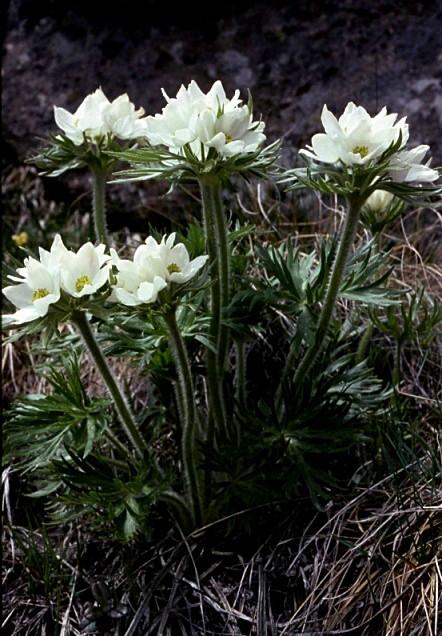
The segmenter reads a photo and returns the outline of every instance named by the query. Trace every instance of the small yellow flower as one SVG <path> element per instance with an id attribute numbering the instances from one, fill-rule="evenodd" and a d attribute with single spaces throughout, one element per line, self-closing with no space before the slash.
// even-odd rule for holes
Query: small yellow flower
<path id="1" fill-rule="evenodd" d="M 29 238 L 28 233 L 23 231 L 18 234 L 15 234 L 11 237 L 16 246 L 21 247 L 27 245 Z"/>

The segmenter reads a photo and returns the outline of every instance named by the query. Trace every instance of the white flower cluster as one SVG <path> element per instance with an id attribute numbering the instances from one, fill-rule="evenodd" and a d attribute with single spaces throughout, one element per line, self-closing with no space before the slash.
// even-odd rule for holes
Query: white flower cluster
<path id="1" fill-rule="evenodd" d="M 108 135 L 124 140 L 137 138 L 143 136 L 146 131 L 143 107 L 137 110 L 126 94 L 121 95 L 111 102 L 107 98 L 102 89 L 98 88 L 95 92 L 87 96 L 73 114 L 63 108 L 54 106 L 54 115 L 56 124 L 75 145 L 81 145 L 87 137 L 94 142 Z"/>
<path id="2" fill-rule="evenodd" d="M 239 154 L 255 152 L 266 138 L 263 132 L 265 125 L 262 121 L 253 121 L 253 114 L 247 105 L 243 105 L 237 89 L 231 99 L 227 98 L 222 84 L 218 79 L 207 93 L 202 92 L 195 81 L 191 81 L 187 88 L 183 84 L 175 97 L 170 99 L 163 89 L 163 94 L 167 102 L 161 114 L 146 117 L 147 139 L 151 145 L 165 145 L 171 152 L 182 154 L 182 147 L 189 144 L 194 154 L 201 159 L 212 147 L 224 158 Z"/>
<path id="3" fill-rule="evenodd" d="M 118 271 L 109 300 L 129 306 L 155 302 L 159 292 L 170 283 L 184 283 L 191 279 L 206 263 L 208 256 L 199 256 L 191 261 L 187 250 L 182 243 L 175 245 L 175 232 L 158 243 L 153 237 L 148 237 L 143 245 L 137 248 L 132 261 L 119 258 L 115 250 L 111 249 L 111 255 L 105 255 L 105 247 L 102 243 L 96 247 L 90 242 L 86 243 L 76 252 L 69 251 L 62 242 L 61 236 L 57 234 L 49 251 L 39 248 L 39 260 L 29 256 L 24 262 L 24 267 L 17 269 L 18 276 L 8 276 L 15 284 L 3 289 L 4 296 L 18 309 L 15 313 L 4 316 L 6 324 L 22 324 L 47 315 L 50 306 L 60 300 L 62 292 L 71 298 L 78 299 L 93 294 L 104 287 L 109 281 L 113 264 Z"/>
<path id="4" fill-rule="evenodd" d="M 324 104 L 321 119 L 325 132 L 313 135 L 308 151 L 304 149 L 299 152 L 319 162 L 330 164 L 342 164 L 348 166 L 365 166 L 375 163 L 390 146 L 401 138 L 401 148 L 391 156 L 388 168 L 389 175 L 393 181 L 404 182 L 432 182 L 438 178 L 438 172 L 430 168 L 428 164 L 422 164 L 423 158 L 430 147 L 423 145 L 410 149 L 405 149 L 408 140 L 409 134 L 406 118 L 396 121 L 398 115 L 394 113 L 387 114 L 385 106 L 374 118 L 362 107 L 349 102 L 342 115 L 337 120 Z"/>
<path id="5" fill-rule="evenodd" d="M 115 250 L 111 248 L 112 260 L 118 271 L 116 282 L 110 299 L 129 306 L 155 302 L 159 292 L 167 286 L 168 282 L 177 283 L 184 283 L 191 279 L 204 265 L 208 259 L 207 255 L 197 257 L 191 261 L 185 246 L 181 242 L 174 246 L 175 238 L 175 232 L 168 237 L 164 236 L 159 244 L 151 235 L 146 239 L 145 243 L 136 249 L 132 260 L 123 259 L 119 258 Z"/>
<path id="6" fill-rule="evenodd" d="M 31 321 L 47 314 L 50 305 L 56 303 L 60 298 L 62 290 L 68 295 L 74 298 L 79 298 L 92 294 L 105 285 L 109 278 L 110 264 L 110 257 L 104 254 L 105 246 L 100 244 L 97 248 L 90 242 L 85 244 L 75 253 L 66 248 L 60 236 L 56 235 L 49 252 L 39 247 L 39 260 L 32 257 L 25 258 L 24 267 L 17 269 L 18 277 L 9 275 L 9 278 L 18 284 L 9 286 L 3 289 L 4 294 L 19 310 L 14 314 L 5 316 L 6 322 L 11 322 L 19 324 Z"/>

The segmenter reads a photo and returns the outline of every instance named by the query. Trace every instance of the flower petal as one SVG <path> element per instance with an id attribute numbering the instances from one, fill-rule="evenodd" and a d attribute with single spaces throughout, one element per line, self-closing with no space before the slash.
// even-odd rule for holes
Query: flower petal
<path id="1" fill-rule="evenodd" d="M 325 134 L 320 133 L 316 134 L 312 137 L 312 147 L 318 159 L 326 163 L 335 163 L 339 158 L 339 152 L 337 148 L 336 144 L 329 136 Z"/>

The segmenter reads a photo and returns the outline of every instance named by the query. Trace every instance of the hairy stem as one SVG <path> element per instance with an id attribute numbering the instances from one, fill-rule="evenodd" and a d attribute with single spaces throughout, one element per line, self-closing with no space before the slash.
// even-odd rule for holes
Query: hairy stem
<path id="1" fill-rule="evenodd" d="M 191 505 L 193 520 L 195 524 L 200 524 L 202 520 L 202 511 L 200 473 L 197 466 L 197 450 L 196 446 L 197 414 L 194 388 L 191 369 L 184 341 L 177 325 L 175 311 L 171 311 L 164 316 L 169 330 L 169 340 L 177 371 L 178 379 L 178 385 L 176 393 L 179 406 L 179 412 L 182 419 L 181 437 L 182 441 L 182 458 L 184 470 L 186 494 Z"/>
<path id="2" fill-rule="evenodd" d="M 99 168 L 92 169 L 93 185 L 93 204 L 94 222 L 96 238 L 100 243 L 104 243 L 108 248 L 110 243 L 107 229 L 105 203 L 105 188 L 107 173 Z"/>
<path id="3" fill-rule="evenodd" d="M 72 320 L 81 335 L 102 378 L 112 398 L 121 423 L 128 438 L 131 442 L 139 456 L 143 457 L 145 449 L 145 443 L 140 433 L 128 403 L 95 337 L 85 313 L 77 312 L 72 316 Z"/>
<path id="4" fill-rule="evenodd" d="M 323 306 L 320 313 L 316 330 L 314 342 L 305 353 L 293 377 L 293 385 L 296 389 L 299 385 L 309 374 L 326 341 L 327 332 L 335 307 L 349 254 L 355 238 L 359 220 L 361 207 L 363 202 L 360 198 L 354 197 L 349 202 L 349 207 L 346 215 L 343 229 L 335 259 L 333 265 Z M 282 382 L 286 379 L 291 369 L 293 358 L 290 351 L 282 377 Z M 277 411 L 281 414 L 282 404 L 282 386 L 280 382 L 277 398 Z"/>
<path id="5" fill-rule="evenodd" d="M 212 176 L 207 176 L 200 179 L 199 183 L 202 197 L 205 234 L 210 263 L 211 287 L 211 309 L 210 338 L 216 350 L 207 350 L 207 362 L 209 401 L 209 424 L 207 434 L 209 445 L 213 444 L 215 431 L 226 427 L 226 411 L 223 390 L 223 381 L 228 345 L 228 330 L 223 323 L 223 314 L 229 303 L 230 297 L 230 260 L 226 220 L 221 198 L 221 184 L 219 178 Z"/>

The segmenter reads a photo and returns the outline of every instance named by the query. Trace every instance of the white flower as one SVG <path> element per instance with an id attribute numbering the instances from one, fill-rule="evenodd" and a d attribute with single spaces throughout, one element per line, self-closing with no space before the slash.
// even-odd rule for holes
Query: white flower
<path id="1" fill-rule="evenodd" d="M 189 253 L 183 243 L 174 244 L 177 233 L 172 233 L 171 235 L 163 237 L 159 244 L 151 235 L 145 241 L 151 265 L 155 272 L 167 281 L 181 284 L 186 282 L 195 276 L 208 260 L 208 255 L 199 256 L 190 261 Z"/>
<path id="2" fill-rule="evenodd" d="M 143 109 L 135 110 L 135 106 L 131 103 L 127 94 L 120 95 L 111 103 L 99 87 L 95 92 L 87 96 L 73 114 L 63 108 L 54 106 L 54 115 L 56 124 L 75 145 L 80 145 L 84 142 L 86 137 L 95 142 L 107 134 L 123 139 L 130 139 L 142 136 L 145 130 L 145 119 L 140 119 L 144 113 Z"/>
<path id="3" fill-rule="evenodd" d="M 264 127 L 264 122 L 253 122 L 253 116 L 246 105 L 233 109 L 219 115 L 213 110 L 204 111 L 198 119 L 196 127 L 198 135 L 198 140 L 208 147 L 214 147 L 220 156 L 227 157 L 256 151 L 266 138 L 263 133 Z"/>
<path id="4" fill-rule="evenodd" d="M 39 251 L 40 261 L 43 265 L 52 271 L 58 271 L 62 260 L 69 252 L 69 251 L 64 244 L 60 235 L 58 233 L 54 238 L 50 251 L 48 251 L 43 248 L 39 247 Z"/>
<path id="5" fill-rule="evenodd" d="M 394 196 L 393 194 L 384 190 L 375 190 L 368 198 L 365 203 L 364 207 L 368 208 L 374 212 L 382 213 L 388 210 L 393 200 Z"/>
<path id="6" fill-rule="evenodd" d="M 94 293 L 103 287 L 109 280 L 111 256 L 105 254 L 105 245 L 100 245 L 96 247 L 90 242 L 83 245 L 76 253 L 67 249 L 60 236 L 56 235 L 49 251 L 39 247 L 39 261 L 32 257 L 25 258 L 23 267 L 17 269 L 18 276 L 9 276 L 10 280 L 18 284 L 6 287 L 2 292 L 18 309 L 17 313 L 5 316 L 6 323 L 24 323 L 46 315 L 50 305 L 59 301 L 62 291 L 76 299 Z"/>
<path id="7" fill-rule="evenodd" d="M 92 243 L 88 242 L 80 247 L 77 253 L 69 251 L 61 255 L 60 260 L 61 284 L 63 290 L 73 297 L 78 298 L 94 293 L 100 289 L 108 282 L 110 270 L 110 256 L 104 255 L 105 245 L 100 245 L 96 248 Z"/>
<path id="8" fill-rule="evenodd" d="M 115 250 L 111 249 L 113 263 L 118 271 L 117 278 L 110 300 L 131 306 L 156 302 L 159 292 L 166 287 L 168 283 L 183 283 L 188 281 L 201 269 L 208 259 L 207 255 L 190 260 L 188 252 L 183 244 L 174 245 L 176 234 L 172 233 L 169 237 L 164 236 L 159 244 L 152 236 L 147 238 L 144 245 L 139 246 L 134 253 L 133 260 L 120 259 Z"/>
<path id="9" fill-rule="evenodd" d="M 389 173 L 393 181 L 402 182 L 432 182 L 438 179 L 439 175 L 438 171 L 429 167 L 430 160 L 423 164 L 421 163 L 425 155 L 429 149 L 429 145 L 421 145 L 409 150 L 403 150 L 393 155 L 389 164 Z"/>
<path id="10" fill-rule="evenodd" d="M 24 262 L 24 267 L 17 270 L 21 277 L 9 276 L 9 278 L 19 284 L 8 286 L 2 290 L 7 299 L 13 303 L 18 309 L 14 314 L 4 316 L 6 324 L 22 324 L 36 319 L 46 315 L 50 305 L 57 302 L 60 297 L 60 279 L 59 272 L 50 269 L 32 257 L 27 257 Z"/>
<path id="11" fill-rule="evenodd" d="M 171 152 L 180 154 L 184 145 L 189 144 L 195 155 L 201 159 L 203 155 L 202 146 L 205 154 L 214 147 L 220 156 L 227 157 L 237 154 L 255 152 L 266 138 L 263 132 L 265 126 L 263 122 L 254 122 L 252 114 L 247 106 L 243 105 L 237 89 L 231 99 L 227 98 L 222 84 L 218 79 L 207 93 L 203 93 L 195 81 L 191 81 L 187 88 L 182 85 L 175 98 L 171 98 L 163 91 L 167 103 L 160 114 L 146 118 L 147 138 L 152 145 L 166 145 Z"/>
<path id="12" fill-rule="evenodd" d="M 310 150 L 301 150 L 300 153 L 321 162 L 334 164 L 340 162 L 348 166 L 359 165 L 365 165 L 377 159 L 401 136 L 402 147 L 406 144 L 408 137 L 408 128 L 405 117 L 396 123 L 397 114 L 393 113 L 387 115 L 386 106 L 375 116 L 371 117 L 363 107 L 350 102 L 338 120 L 324 105 L 321 118 L 325 132 L 313 135 Z"/>
<path id="13" fill-rule="evenodd" d="M 167 284 L 163 277 L 159 276 L 151 264 L 150 254 L 145 245 L 141 245 L 136 250 L 134 254 L 133 260 L 121 259 L 113 248 L 111 248 L 112 260 L 118 271 L 117 280 L 113 287 L 112 293 L 109 299 L 112 301 L 121 303 L 128 306 L 136 306 L 142 304 L 147 304 L 155 302 L 160 291 L 165 288 Z"/>
<path id="14" fill-rule="evenodd" d="M 143 136 L 146 130 L 145 119 L 140 119 L 144 113 L 144 108 L 136 110 L 134 104 L 129 99 L 128 94 L 123 94 L 118 97 L 105 109 L 103 114 L 104 120 L 109 132 L 120 139 L 131 139 Z"/>

